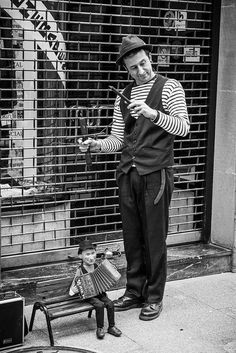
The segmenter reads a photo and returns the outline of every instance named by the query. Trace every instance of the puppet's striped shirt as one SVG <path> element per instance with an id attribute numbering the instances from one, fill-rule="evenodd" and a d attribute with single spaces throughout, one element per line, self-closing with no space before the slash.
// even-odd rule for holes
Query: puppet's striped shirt
<path id="1" fill-rule="evenodd" d="M 168 79 L 163 87 L 162 96 L 162 103 L 163 107 L 168 114 L 165 114 L 159 111 L 159 118 L 156 124 L 171 134 L 185 137 L 189 131 L 189 120 L 185 98 L 185 94 L 182 86 L 179 81 L 172 79 Z M 120 97 L 117 97 L 115 102 L 113 116 L 113 121 L 110 135 L 108 137 L 101 141 L 101 152 L 111 152 L 120 150 L 122 148 L 124 136 L 124 122 L 120 108 Z M 131 99 L 140 100 L 145 101 L 152 86 L 156 79 L 154 79 L 145 84 L 133 87 L 131 93 Z M 133 114 L 136 119 L 138 117 Z"/>

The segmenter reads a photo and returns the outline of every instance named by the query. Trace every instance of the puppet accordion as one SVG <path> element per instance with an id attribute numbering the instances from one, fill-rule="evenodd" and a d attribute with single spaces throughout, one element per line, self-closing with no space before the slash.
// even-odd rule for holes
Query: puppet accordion
<path id="1" fill-rule="evenodd" d="M 121 275 L 116 268 L 109 260 L 105 259 L 99 265 L 92 273 L 80 274 L 80 271 L 77 271 L 71 285 L 69 293 L 72 296 L 76 294 L 78 296 L 82 299 L 85 299 L 96 296 L 101 293 L 106 291 L 109 289 L 120 279 Z"/>

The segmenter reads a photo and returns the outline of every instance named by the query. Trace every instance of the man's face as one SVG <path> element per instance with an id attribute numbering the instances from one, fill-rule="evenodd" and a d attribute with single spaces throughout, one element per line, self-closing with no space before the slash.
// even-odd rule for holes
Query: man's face
<path id="1" fill-rule="evenodd" d="M 128 71 L 131 76 L 136 82 L 137 86 L 143 84 L 147 82 L 154 77 L 155 73 L 153 71 L 150 59 L 147 55 L 145 51 L 142 48 L 140 51 L 134 54 L 132 54 L 124 59 L 124 63 Z"/>
<path id="2" fill-rule="evenodd" d="M 87 249 L 82 252 L 82 259 L 84 264 L 89 266 L 94 264 L 96 259 L 96 250 L 94 249 Z"/>

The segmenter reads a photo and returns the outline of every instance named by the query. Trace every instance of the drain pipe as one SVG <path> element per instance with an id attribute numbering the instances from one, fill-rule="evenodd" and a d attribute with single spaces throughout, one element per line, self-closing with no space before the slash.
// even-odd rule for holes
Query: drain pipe
<path id="1" fill-rule="evenodd" d="M 0 197 L 0 286 L 1 284 L 1 242 L 2 244 L 1 239 L 1 194 Z M 1 193 L 1 186 L 0 188 L 0 195 Z"/>
<path id="2" fill-rule="evenodd" d="M 236 273 L 236 166 L 235 164 L 234 181 L 234 189 L 235 201 L 234 218 L 234 240 L 233 244 L 232 259 L 232 272 L 235 273 Z M 234 151 L 234 156 L 236 156 L 236 137 L 235 139 L 235 144 L 234 142 L 235 149 L 234 147 L 235 153 Z"/>
<path id="3" fill-rule="evenodd" d="M 232 255 L 232 272 L 235 273 L 236 273 L 236 214 L 235 216 L 235 220 L 234 225 L 235 225 L 234 229 L 235 227 L 234 238 L 233 250 Z"/>

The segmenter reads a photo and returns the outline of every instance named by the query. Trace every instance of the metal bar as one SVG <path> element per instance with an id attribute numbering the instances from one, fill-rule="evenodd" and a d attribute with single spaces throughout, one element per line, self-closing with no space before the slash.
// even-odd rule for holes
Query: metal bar
<path id="1" fill-rule="evenodd" d="M 208 138 L 206 166 L 206 182 L 205 195 L 206 203 L 204 223 L 203 232 L 203 239 L 206 243 L 210 240 L 211 228 L 211 222 L 212 200 L 212 191 L 213 185 L 212 181 L 213 173 L 213 160 L 215 136 L 215 122 L 216 100 L 216 92 L 218 72 L 218 52 L 219 48 L 220 28 L 221 6 L 221 1 L 213 2 L 212 23 L 212 30 L 213 36 L 212 41 L 212 45 L 211 68 L 212 66 L 210 81 L 209 109 L 209 119 Z"/>

